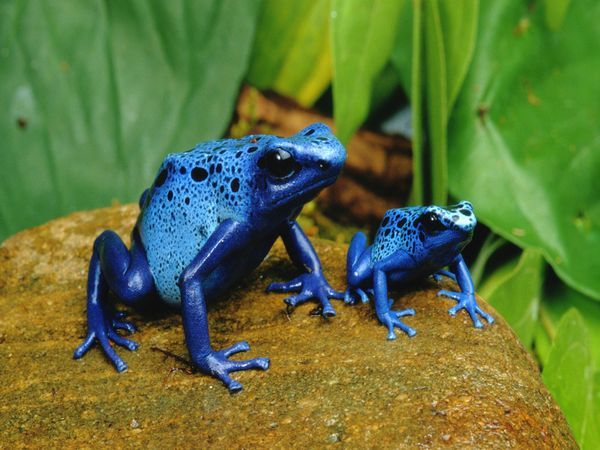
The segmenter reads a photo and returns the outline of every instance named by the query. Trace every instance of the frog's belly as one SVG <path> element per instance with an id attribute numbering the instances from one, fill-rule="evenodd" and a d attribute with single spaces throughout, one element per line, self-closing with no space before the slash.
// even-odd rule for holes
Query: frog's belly
<path id="1" fill-rule="evenodd" d="M 199 252 L 203 243 L 198 243 L 179 248 L 179 252 L 147 252 L 149 265 L 155 281 L 156 288 L 161 298 L 170 305 L 177 306 L 181 304 L 181 296 L 178 281 L 185 268 L 189 265 Z M 275 239 L 268 239 L 262 244 L 250 246 L 244 251 L 238 252 L 221 262 L 216 269 L 201 279 L 204 296 L 206 301 L 220 294 L 258 266 L 266 256 Z"/>

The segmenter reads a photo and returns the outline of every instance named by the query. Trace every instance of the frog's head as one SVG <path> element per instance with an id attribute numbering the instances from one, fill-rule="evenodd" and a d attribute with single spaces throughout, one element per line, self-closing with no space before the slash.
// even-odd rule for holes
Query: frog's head
<path id="1" fill-rule="evenodd" d="M 430 206 L 422 208 L 419 215 L 414 222 L 419 238 L 424 248 L 429 250 L 432 253 L 460 253 L 465 246 L 471 241 L 474 229 L 477 222 L 473 210 L 471 203 L 467 201 L 462 201 L 456 205 L 446 207 Z"/>
<path id="2" fill-rule="evenodd" d="M 345 148 L 325 124 L 315 123 L 288 138 L 270 136 L 266 139 L 261 139 L 262 144 L 252 159 L 254 184 L 255 205 L 262 205 L 262 211 L 285 215 L 295 210 L 312 199 L 324 188 L 334 183 L 342 168 L 346 158 Z"/>

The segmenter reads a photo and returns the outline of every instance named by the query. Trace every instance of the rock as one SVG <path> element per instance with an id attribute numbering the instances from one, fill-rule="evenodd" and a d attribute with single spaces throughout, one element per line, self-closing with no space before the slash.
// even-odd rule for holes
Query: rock
<path id="1" fill-rule="evenodd" d="M 244 384 L 244 391 L 232 396 L 216 379 L 191 372 L 186 364 L 164 352 L 188 359 L 179 314 L 161 307 L 133 312 L 131 319 L 140 327 L 134 338 L 142 345 L 138 352 L 119 351 L 129 365 L 129 371 L 119 375 L 95 347 L 81 361 L 74 361 L 71 354 L 85 334 L 85 290 L 87 263 L 94 237 L 108 227 L 126 236 L 134 223 L 138 208 L 130 205 L 75 214 L 17 234 L 0 246 L 0 442 L 5 446 L 49 447 L 60 443 L 70 447 L 90 446 L 167 447 L 181 446 L 242 448 L 315 447 L 336 443 L 354 447 L 470 447 L 577 448 L 565 420 L 542 383 L 537 366 L 502 319 L 483 303 L 498 319 L 495 325 L 477 331 L 463 311 L 454 320 L 446 312 L 453 302 L 435 297 L 438 286 L 431 280 L 395 295 L 401 307 L 415 307 L 417 316 L 405 320 L 419 332 L 413 339 L 400 335 L 395 342 L 386 341 L 386 330 L 376 322 L 371 305 L 347 306 L 337 303 L 338 316 L 329 321 L 308 314 L 316 304 L 305 304 L 288 316 L 280 295 L 263 293 L 269 281 L 289 279 L 296 272 L 278 243 L 262 266 L 226 298 L 209 306 L 210 327 L 215 346 L 220 348 L 246 338 L 252 346 L 249 356 L 271 356 L 272 366 L 267 372 L 252 371 L 233 375 Z M 325 241 L 315 243 L 334 287 L 344 287 L 345 247 Z"/>

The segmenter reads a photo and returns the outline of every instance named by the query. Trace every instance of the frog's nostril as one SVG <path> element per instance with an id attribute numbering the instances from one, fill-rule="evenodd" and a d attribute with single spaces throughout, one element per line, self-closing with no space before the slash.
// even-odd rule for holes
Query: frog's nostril
<path id="1" fill-rule="evenodd" d="M 319 168 L 323 170 L 326 170 L 330 168 L 331 167 L 331 163 L 329 161 L 323 160 L 322 159 L 317 162 Z"/>

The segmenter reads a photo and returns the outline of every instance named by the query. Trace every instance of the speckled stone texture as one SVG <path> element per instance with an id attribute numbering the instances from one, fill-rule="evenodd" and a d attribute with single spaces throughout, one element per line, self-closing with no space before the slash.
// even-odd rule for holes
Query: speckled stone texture
<path id="1" fill-rule="evenodd" d="M 140 327 L 134 337 L 142 346 L 136 353 L 118 349 L 129 365 L 129 371 L 119 375 L 96 347 L 80 361 L 72 360 L 72 353 L 85 334 L 85 290 L 87 263 L 94 237 L 107 227 L 126 237 L 135 221 L 138 207 L 130 205 L 74 214 L 13 236 L 0 247 L 0 447 L 125 447 L 264 448 L 317 447 L 328 445 L 357 448 L 577 448 L 565 420 L 542 383 L 537 366 L 502 319 L 482 300 L 482 307 L 498 319 L 495 325 L 477 331 L 463 310 L 454 320 L 445 312 L 454 302 L 434 296 L 439 288 L 432 280 L 395 295 L 401 308 L 414 307 L 418 315 L 405 321 L 418 331 L 413 339 L 399 333 L 396 342 L 386 341 L 386 330 L 376 322 L 371 305 L 351 307 L 336 302 L 338 316 L 329 321 L 308 314 L 316 304 L 303 305 L 288 317 L 280 295 L 263 293 L 270 281 L 287 280 L 296 273 L 279 243 L 267 259 L 240 287 L 209 307 L 211 334 L 217 349 L 245 338 L 253 346 L 248 356 L 270 356 L 272 364 L 267 372 L 251 371 L 233 375 L 244 384 L 244 391 L 233 396 L 215 379 L 191 372 L 185 363 L 164 353 L 160 349 L 188 359 L 178 312 L 158 307 L 133 312 L 131 318 Z M 315 243 L 333 287 L 344 288 L 345 247 L 318 239 Z"/>

